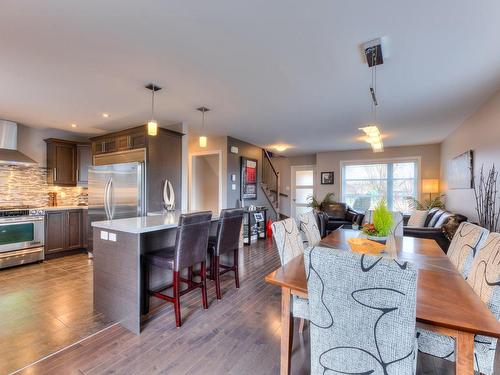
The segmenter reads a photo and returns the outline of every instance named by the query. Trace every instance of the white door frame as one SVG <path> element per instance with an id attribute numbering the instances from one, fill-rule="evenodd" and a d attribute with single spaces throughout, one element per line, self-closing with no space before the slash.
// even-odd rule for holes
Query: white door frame
<path id="1" fill-rule="evenodd" d="M 290 213 L 291 217 L 296 217 L 296 208 L 295 204 L 296 196 L 296 182 L 295 180 L 296 174 L 295 172 L 299 170 L 313 170 L 313 183 L 311 186 L 307 185 L 306 188 L 312 187 L 314 196 L 315 192 L 316 170 L 316 165 L 295 165 L 291 167 L 291 190 L 290 209 Z"/>
<path id="2" fill-rule="evenodd" d="M 214 155 L 218 155 L 219 161 L 219 166 L 218 171 L 219 175 L 218 198 L 218 212 L 213 214 L 218 214 L 222 208 L 222 198 L 223 200 L 222 186 L 223 182 L 222 177 L 222 150 L 212 150 L 210 151 L 205 151 L 190 153 L 189 156 L 189 180 L 188 185 L 189 189 L 189 200 L 188 204 L 189 210 L 193 210 L 193 203 L 194 199 L 193 192 L 193 170 L 194 166 L 193 159 L 199 156 Z"/>

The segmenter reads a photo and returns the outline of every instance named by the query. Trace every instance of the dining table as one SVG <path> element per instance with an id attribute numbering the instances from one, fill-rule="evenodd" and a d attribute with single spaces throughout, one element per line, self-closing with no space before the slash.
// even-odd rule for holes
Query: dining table
<path id="1" fill-rule="evenodd" d="M 455 374 L 474 374 L 474 336 L 478 334 L 491 337 L 500 338 L 500 323 L 453 265 L 449 258 L 434 240 L 409 237 L 397 237 L 396 242 L 396 260 L 407 261 L 417 265 L 418 271 L 416 313 L 416 326 L 444 335 L 455 338 Z M 287 263 L 264 277 L 266 282 L 281 287 L 282 292 L 281 305 L 281 328 L 280 375 L 290 374 L 290 366 L 293 332 L 293 317 L 291 313 L 292 294 L 307 299 L 308 293 L 303 255 L 298 255 Z M 360 237 L 360 231 L 347 229 L 338 229 L 322 239 L 318 246 L 333 248 L 347 251 L 351 251 L 348 239 Z"/>

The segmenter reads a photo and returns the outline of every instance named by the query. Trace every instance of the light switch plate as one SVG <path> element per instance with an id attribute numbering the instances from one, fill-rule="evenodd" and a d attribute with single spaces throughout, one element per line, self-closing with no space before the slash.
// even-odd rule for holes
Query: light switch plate
<path id="1" fill-rule="evenodd" d="M 236 190 L 236 184 L 232 184 L 231 187 L 233 191 Z"/>
<path id="2" fill-rule="evenodd" d="M 231 146 L 230 151 L 232 152 L 230 153 L 237 154 L 239 153 L 239 148 L 235 146 Z"/>
<path id="3" fill-rule="evenodd" d="M 116 242 L 117 238 L 116 233 L 114 233 L 110 232 L 109 235 L 109 241 Z"/>
<path id="4" fill-rule="evenodd" d="M 232 182 L 236 182 L 236 174 L 231 174 L 231 180 Z"/>
<path id="5" fill-rule="evenodd" d="M 108 240 L 108 232 L 106 231 L 102 231 L 101 229 L 100 234 L 100 238 L 103 240 Z"/>

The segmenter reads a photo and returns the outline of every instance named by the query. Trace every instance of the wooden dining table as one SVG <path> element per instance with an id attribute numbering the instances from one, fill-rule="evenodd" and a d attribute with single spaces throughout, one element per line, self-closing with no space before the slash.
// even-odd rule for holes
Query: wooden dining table
<path id="1" fill-rule="evenodd" d="M 419 269 L 417 288 L 416 323 L 418 327 L 455 338 L 456 374 L 474 374 L 474 335 L 479 334 L 500 339 L 500 324 L 488 308 L 468 284 L 434 240 L 408 237 L 402 237 L 397 240 L 397 260 L 413 262 Z M 307 299 L 308 294 L 303 255 L 299 255 L 281 267 L 266 276 L 264 281 L 282 288 L 281 317 L 281 354 L 280 371 L 281 375 L 289 374 L 293 332 L 293 317 L 291 313 L 291 298 L 293 294 Z M 359 231 L 340 229 L 331 233 L 321 241 L 320 246 L 350 251 L 348 240 L 359 236 Z"/>

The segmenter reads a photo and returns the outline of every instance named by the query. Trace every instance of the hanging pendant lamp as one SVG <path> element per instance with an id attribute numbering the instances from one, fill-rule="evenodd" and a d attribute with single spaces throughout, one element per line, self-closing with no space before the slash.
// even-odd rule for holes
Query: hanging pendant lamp
<path id="1" fill-rule="evenodd" d="M 205 107 L 200 107 L 196 109 L 201 112 L 202 112 L 202 134 L 204 134 L 205 128 L 204 130 L 205 120 L 205 113 L 209 111 L 210 111 L 210 109 Z M 207 138 L 205 135 L 201 135 L 199 138 L 199 146 L 202 148 L 206 148 L 207 146 Z"/>
<path id="2" fill-rule="evenodd" d="M 148 122 L 147 127 L 148 135 L 152 136 L 156 136 L 158 131 L 158 124 L 154 117 L 155 92 L 161 90 L 162 88 L 152 83 L 151 83 L 145 87 L 152 92 L 152 99 L 151 114 L 151 118 Z"/>

